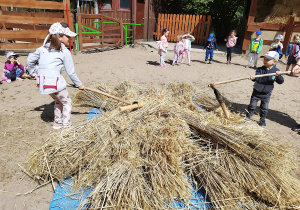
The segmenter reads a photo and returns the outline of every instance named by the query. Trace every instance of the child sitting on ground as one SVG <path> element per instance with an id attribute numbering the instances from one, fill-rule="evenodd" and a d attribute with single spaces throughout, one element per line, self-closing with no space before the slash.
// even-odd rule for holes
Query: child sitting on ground
<path id="1" fill-rule="evenodd" d="M 272 51 L 276 51 L 279 55 L 279 59 L 281 59 L 283 55 L 282 51 L 283 49 L 283 43 L 282 45 L 281 41 L 283 37 L 283 36 L 279 34 L 280 35 L 276 36 L 275 41 L 276 42 L 274 42 L 270 45 L 270 49 L 268 50 Z"/>
<path id="2" fill-rule="evenodd" d="M 206 49 L 206 51 L 205 64 L 207 64 L 208 58 L 210 55 L 209 62 L 211 65 L 213 57 L 214 49 L 215 47 L 216 51 L 218 51 L 218 47 L 215 39 L 213 34 L 209 34 L 209 39 L 208 37 L 207 41 L 204 46 L 204 49 Z"/>
<path id="3" fill-rule="evenodd" d="M 258 55 L 261 52 L 263 44 L 263 40 L 261 38 L 261 34 L 262 34 L 260 30 L 256 31 L 256 38 L 253 38 L 250 44 L 249 51 L 250 51 L 249 55 L 250 55 L 249 59 L 248 66 L 245 67 L 250 67 L 252 62 L 252 59 L 254 59 L 254 67 L 256 70 Z"/>
<path id="4" fill-rule="evenodd" d="M 182 40 L 182 36 L 178 35 L 177 38 L 177 42 L 175 43 L 174 50 L 174 57 L 172 65 L 174 66 L 175 64 L 176 61 L 178 66 L 179 64 L 179 58 L 182 53 L 183 53 L 184 49 L 184 44 Z"/>
<path id="5" fill-rule="evenodd" d="M 5 63 L 4 70 L 3 68 L 4 74 L 2 80 L 5 81 L 5 79 L 7 83 L 11 83 L 12 80 L 15 79 L 19 81 L 20 81 L 24 80 L 21 78 L 24 73 L 24 66 L 20 63 L 18 59 L 19 55 L 18 55 L 13 52 L 8 52 L 6 58 L 7 56 L 7 60 Z"/>
<path id="6" fill-rule="evenodd" d="M 185 54 L 186 56 L 187 54 L 188 64 L 189 66 L 190 64 L 190 57 L 191 45 L 191 41 L 192 43 L 195 39 L 194 36 L 191 35 L 190 32 L 187 32 L 186 34 L 182 36 L 184 44 L 184 50 L 182 54 L 182 58 L 181 63 L 185 62 L 184 61 Z"/>
<path id="7" fill-rule="evenodd" d="M 300 41 L 300 37 L 299 35 L 295 35 L 293 38 L 293 41 L 295 42 L 291 42 L 288 46 L 286 50 L 285 57 L 289 56 L 288 57 L 286 69 L 287 72 L 289 70 L 291 63 L 292 65 L 292 69 L 294 68 L 296 64 L 296 60 L 297 54 L 298 54 L 300 49 L 299 45 Z"/>
<path id="8" fill-rule="evenodd" d="M 255 109 L 259 100 L 261 101 L 260 108 L 260 118 L 259 125 L 262 126 L 266 126 L 265 118 L 266 118 L 268 111 L 268 106 L 270 99 L 272 91 L 274 88 L 274 82 L 278 82 L 276 83 L 281 84 L 284 82 L 284 78 L 280 75 L 280 71 L 275 66 L 275 65 L 279 58 L 279 54 L 277 52 L 273 51 L 269 51 L 264 55 L 264 59 L 263 61 L 264 65 L 256 70 L 256 75 L 260 75 L 272 73 L 276 73 L 276 76 L 270 76 L 254 78 L 251 75 L 249 79 L 255 82 L 254 85 L 253 91 L 251 97 L 250 103 L 248 107 L 248 112 L 246 116 L 249 120 L 253 116 L 254 112 Z"/>

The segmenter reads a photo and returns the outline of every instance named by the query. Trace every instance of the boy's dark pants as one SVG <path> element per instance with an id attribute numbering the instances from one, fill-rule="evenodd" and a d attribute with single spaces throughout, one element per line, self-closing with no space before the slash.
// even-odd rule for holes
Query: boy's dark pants
<path id="1" fill-rule="evenodd" d="M 257 103 L 260 99 L 261 100 L 260 109 L 260 118 L 261 120 L 266 118 L 268 111 L 268 105 L 270 100 L 271 94 L 273 92 L 265 93 L 256 91 L 258 90 L 253 89 L 253 92 L 251 98 L 250 103 L 248 107 L 248 112 L 250 112 L 246 115 L 251 118 L 254 113 L 255 107 L 256 109 Z"/>

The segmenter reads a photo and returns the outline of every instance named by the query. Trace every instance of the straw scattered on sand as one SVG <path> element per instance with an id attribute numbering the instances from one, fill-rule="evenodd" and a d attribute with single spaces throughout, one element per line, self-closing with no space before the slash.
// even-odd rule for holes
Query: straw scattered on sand
<path id="1" fill-rule="evenodd" d="M 124 82 L 111 89 L 105 85 L 97 84 L 92 87 L 132 102 L 137 101 L 145 101 L 145 106 L 134 111 L 120 112 L 118 107 L 126 105 L 100 95 L 87 91 L 78 92 L 74 101 L 80 105 L 97 107 L 105 111 L 102 115 L 64 132 L 58 134 L 54 132 L 44 145 L 29 156 L 27 172 L 38 181 L 47 182 L 53 179 L 61 181 L 73 175 L 74 189 L 86 189 L 92 186 L 93 190 L 81 205 L 90 204 L 90 208 L 133 209 L 161 209 L 168 208 L 174 199 L 188 203 L 191 197 L 192 183 L 196 184 L 197 188 L 202 188 L 210 199 L 213 208 L 230 209 L 235 209 L 239 207 L 251 209 L 284 208 L 295 208 L 300 206 L 300 181 L 291 175 L 291 170 L 296 167 L 293 162 L 295 154 L 285 146 L 265 135 L 262 128 L 255 123 L 235 113 L 230 113 L 231 119 L 226 119 L 213 96 L 186 84 L 170 84 L 156 88 L 144 88 L 129 82 Z M 193 183 L 187 182 L 187 176 L 191 179 Z"/>

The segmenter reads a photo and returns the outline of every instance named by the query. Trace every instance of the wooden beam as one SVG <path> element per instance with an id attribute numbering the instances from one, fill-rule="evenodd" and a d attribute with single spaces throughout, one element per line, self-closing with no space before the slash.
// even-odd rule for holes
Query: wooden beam
<path id="1" fill-rule="evenodd" d="M 289 20 L 289 23 L 288 21 L 286 31 L 283 43 L 283 54 L 285 54 L 287 46 L 288 46 L 289 42 L 290 42 L 294 27 L 295 21 L 295 17 L 291 17 Z"/>
<path id="2" fill-rule="evenodd" d="M 39 38 L 41 39 L 46 37 L 48 33 L 48 31 L 36 30 L 0 30 L 0 38 L 14 39 L 25 38 Z"/>
<path id="3" fill-rule="evenodd" d="M 41 17 L 58 18 L 62 18 L 64 17 L 64 13 L 60 12 L 25 12 L 9 11 L 3 11 L 2 14 L 5 15 L 15 16 L 30 17 Z"/>
<path id="4" fill-rule="evenodd" d="M 47 17 L 32 17 L 20 18 L 20 16 L 1 15 L 0 15 L 0 22 L 5 23 L 19 23 L 40 24 L 52 24 L 56 22 L 64 22 L 64 19 L 62 18 L 51 18 L 51 19 Z"/>
<path id="5" fill-rule="evenodd" d="M 42 44 L 40 43 L 1 43 L 0 48 L 1 49 L 7 50 L 24 49 L 35 49 L 42 46 Z"/>
<path id="6" fill-rule="evenodd" d="M 18 28 L 28 30 L 34 30 L 35 27 L 38 30 L 49 30 L 50 26 L 51 25 L 46 26 L 40 25 L 24 24 L 12 23 L 6 23 L 5 25 L 6 29 L 14 28 Z"/>
<path id="7" fill-rule="evenodd" d="M 26 0 L 0 0 L 0 4 L 1 6 L 10 7 L 30 8 L 37 9 L 48 9 L 63 10 L 64 8 L 62 3 L 60 2 L 44 1 Z"/>
<path id="8" fill-rule="evenodd" d="M 101 43 L 101 39 L 97 39 L 83 38 L 83 43 Z M 103 40 L 104 44 L 106 41 L 106 43 L 108 42 L 112 43 L 117 42 L 121 39 L 119 38 L 104 38 Z"/>

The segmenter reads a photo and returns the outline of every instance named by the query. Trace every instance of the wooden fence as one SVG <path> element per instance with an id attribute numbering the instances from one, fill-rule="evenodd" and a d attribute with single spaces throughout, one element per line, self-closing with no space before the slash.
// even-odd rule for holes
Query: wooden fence
<path id="1" fill-rule="evenodd" d="M 119 46 L 123 45 L 123 27 L 122 20 L 119 20 L 109 17 L 98 14 L 79 14 L 77 22 L 78 22 L 78 28 L 79 46 L 80 50 L 89 48 L 93 48 L 113 46 Z"/>
<path id="2" fill-rule="evenodd" d="M 69 24 L 71 30 L 74 31 L 74 26 L 73 21 L 70 10 L 70 0 L 63 0 L 63 2 L 44 1 L 32 0 L 0 0 L 0 4 L 2 12 L 0 14 L 0 39 L 9 41 L 11 42 L 0 43 L 0 50 L 23 49 L 34 49 L 40 47 L 48 33 L 50 25 L 56 22 L 64 22 Z M 38 11 L 41 10 L 51 10 L 51 12 L 34 12 L 32 10 Z M 21 7 L 20 11 L 15 11 Z M 11 8 L 8 11 L 7 7 Z M 31 11 L 26 11 L 29 9 Z M 52 12 L 53 10 L 56 12 Z"/>
<path id="3" fill-rule="evenodd" d="M 203 44 L 204 41 L 208 38 L 211 19 L 211 15 L 205 16 L 207 15 L 195 15 L 163 14 L 159 14 L 158 17 L 158 23 L 157 30 L 158 31 L 153 34 L 157 36 L 157 40 L 159 40 L 162 34 L 161 33 L 163 28 L 167 28 L 169 30 L 168 41 L 176 42 L 177 38 L 177 35 L 182 35 L 187 32 L 190 32 L 195 38 L 194 44 Z"/>

